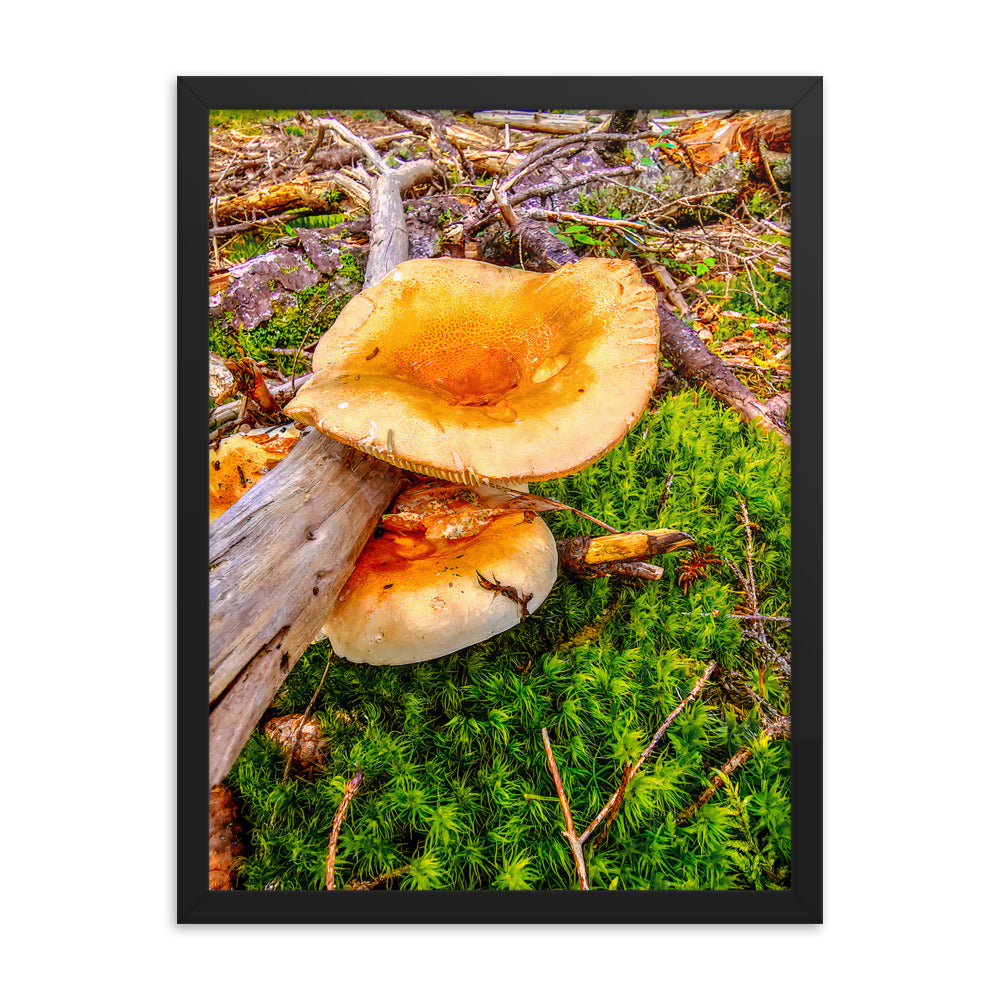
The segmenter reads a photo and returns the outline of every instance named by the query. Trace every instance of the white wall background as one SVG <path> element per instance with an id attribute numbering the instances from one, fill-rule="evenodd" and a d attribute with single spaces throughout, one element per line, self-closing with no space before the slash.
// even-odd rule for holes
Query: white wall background
<path id="1" fill-rule="evenodd" d="M 3 866 L 8 979 L 26 983 L 19 995 L 53 997 L 85 990 L 105 997 L 348 994 L 704 995 L 751 996 L 986 996 L 996 878 L 992 857 L 997 815 L 990 714 L 995 695 L 996 455 L 990 419 L 995 335 L 996 110 L 989 15 L 965 0 L 937 9 L 853 2 L 778 7 L 721 1 L 705 6 L 634 3 L 626 7 L 438 4 L 382 7 L 175 4 L 97 3 L 23 8 L 6 22 L 2 229 L 10 261 L 0 314 L 5 344 L 7 609 L 4 646 L 6 773 Z M 825 75 L 826 487 L 826 921 L 822 927 L 180 927 L 174 925 L 174 806 L 173 474 L 175 77 L 179 74 L 369 74 Z"/>

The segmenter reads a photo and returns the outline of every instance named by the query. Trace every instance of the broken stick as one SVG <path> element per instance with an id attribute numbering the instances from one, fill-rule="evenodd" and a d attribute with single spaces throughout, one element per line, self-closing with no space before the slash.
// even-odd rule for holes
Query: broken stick
<path id="1" fill-rule="evenodd" d="M 649 530 L 618 533 L 600 536 L 580 536 L 556 541 L 562 569 L 584 577 L 616 575 L 648 580 L 661 578 L 663 568 L 642 561 L 650 557 L 696 546 L 695 539 L 687 533 L 668 528 L 655 528 Z"/>

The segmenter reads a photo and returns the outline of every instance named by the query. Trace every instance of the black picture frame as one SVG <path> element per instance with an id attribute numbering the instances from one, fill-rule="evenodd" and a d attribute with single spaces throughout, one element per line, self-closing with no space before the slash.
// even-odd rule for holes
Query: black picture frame
<path id="1" fill-rule="evenodd" d="M 177 922 L 182 923 L 785 923 L 822 923 L 822 647 L 822 78 L 817 76 L 731 77 L 241 77 L 183 76 L 177 83 L 177 278 L 178 282 L 177 489 Z M 795 617 L 791 771 L 792 831 L 791 889 L 784 891 L 626 891 L 580 894 L 574 891 L 498 892 L 209 892 L 207 885 L 207 712 L 208 598 L 205 571 L 208 537 L 204 415 L 194 401 L 203 397 L 206 370 L 205 310 L 209 292 L 205 252 L 208 241 L 208 115 L 211 108 L 251 109 L 265 107 L 458 107 L 622 107 L 791 108 L 794 164 L 792 323 L 796 334 L 792 368 L 795 422 L 792 446 L 792 601 Z"/>

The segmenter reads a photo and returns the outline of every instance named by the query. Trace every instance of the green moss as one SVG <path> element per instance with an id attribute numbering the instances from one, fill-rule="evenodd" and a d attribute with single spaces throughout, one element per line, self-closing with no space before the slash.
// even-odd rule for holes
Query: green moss
<path id="1" fill-rule="evenodd" d="M 338 273 L 347 280 L 352 282 L 363 283 L 364 276 L 357 258 L 353 254 L 347 253 L 342 253 L 340 257 L 340 268 Z"/>
<path id="2" fill-rule="evenodd" d="M 353 254 L 341 254 L 336 285 L 324 276 L 315 286 L 296 293 L 285 291 L 281 304 L 275 304 L 275 315 L 252 330 L 235 330 L 233 313 L 229 312 L 211 321 L 209 331 L 209 349 L 224 358 L 235 359 L 241 356 L 241 349 L 260 364 L 280 370 L 287 375 L 300 374 L 310 369 L 309 355 L 300 355 L 294 373 L 291 368 L 296 358 L 292 355 L 274 353 L 273 349 L 296 350 L 302 342 L 311 343 L 329 328 L 351 296 L 351 292 L 340 291 L 343 287 L 356 290 L 363 280 L 359 264 Z"/>
<path id="3" fill-rule="evenodd" d="M 765 265 L 752 273 L 753 288 L 745 275 L 738 275 L 727 285 L 721 281 L 706 280 L 702 283 L 707 292 L 726 296 L 726 309 L 742 313 L 742 319 L 735 324 L 721 326 L 717 339 L 722 339 L 745 328 L 747 321 L 772 320 L 776 317 L 786 317 L 790 314 L 791 300 L 791 285 L 788 280 L 773 272 Z M 724 332 L 732 328 L 732 333 Z M 760 336 L 767 336 L 765 331 Z"/>
<path id="4" fill-rule="evenodd" d="M 276 121 L 281 121 L 294 118 L 297 113 L 297 109 L 210 109 L 209 114 L 209 127 L 228 128 L 246 132 L 250 134 L 259 134 L 261 130 L 255 126 L 263 120 Z M 325 110 L 313 110 L 311 114 L 321 117 L 327 115 Z M 301 131 L 294 133 L 302 135 Z"/>
<path id="5" fill-rule="evenodd" d="M 746 540 L 741 500 L 753 524 L 754 568 L 762 614 L 789 613 L 789 453 L 712 401 L 688 392 L 658 402 L 609 456 L 574 476 L 539 485 L 536 489 L 622 528 L 670 526 L 690 532 L 721 559 L 683 592 L 674 556 L 662 558 L 666 571 L 661 581 L 643 586 L 561 575 L 543 606 L 519 627 L 465 651 L 423 664 L 377 668 L 334 658 L 315 711 L 330 745 L 328 766 L 310 780 L 295 774 L 284 783 L 282 754 L 257 731 L 229 775 L 254 832 L 242 875 L 245 888 L 317 889 L 323 885 L 328 835 L 347 780 L 360 768 L 365 775 L 340 831 L 337 858 L 338 884 L 404 870 L 385 884 L 392 889 L 554 889 L 575 887 L 576 878 L 540 736 L 546 725 L 578 827 L 586 826 L 618 785 L 621 774 L 713 658 L 722 664 L 732 685 L 765 683 L 766 696 L 777 710 L 788 712 L 788 692 L 759 647 L 727 615 L 744 599 L 725 559 L 745 570 Z M 787 745 L 758 740 L 750 759 L 688 823 L 677 819 L 734 752 L 758 738 L 762 723 L 750 697 L 735 697 L 721 683 L 712 685 L 681 713 L 628 792 L 604 843 L 586 849 L 590 879 L 596 888 L 787 888 L 790 857 Z M 325 642 L 308 648 L 271 706 L 274 714 L 303 711 L 322 675 L 329 649 Z M 589 522 L 563 512 L 546 518 L 557 538 L 587 532 Z M 787 653 L 788 630 L 773 629 L 769 640 Z"/>

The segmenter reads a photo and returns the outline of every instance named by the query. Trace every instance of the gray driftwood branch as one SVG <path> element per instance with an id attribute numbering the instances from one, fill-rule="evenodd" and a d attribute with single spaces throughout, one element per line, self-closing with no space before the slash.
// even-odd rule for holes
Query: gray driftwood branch
<path id="1" fill-rule="evenodd" d="M 213 523 L 210 534 L 209 787 L 221 781 L 292 667 L 320 631 L 330 603 L 347 579 L 357 557 L 402 481 L 401 471 L 312 431 L 264 480 Z M 358 144 L 378 173 L 370 186 L 371 243 L 364 286 L 373 285 L 409 256 L 400 188 L 416 182 L 426 171 L 407 164 L 399 171 L 389 170 L 380 156 Z"/>

